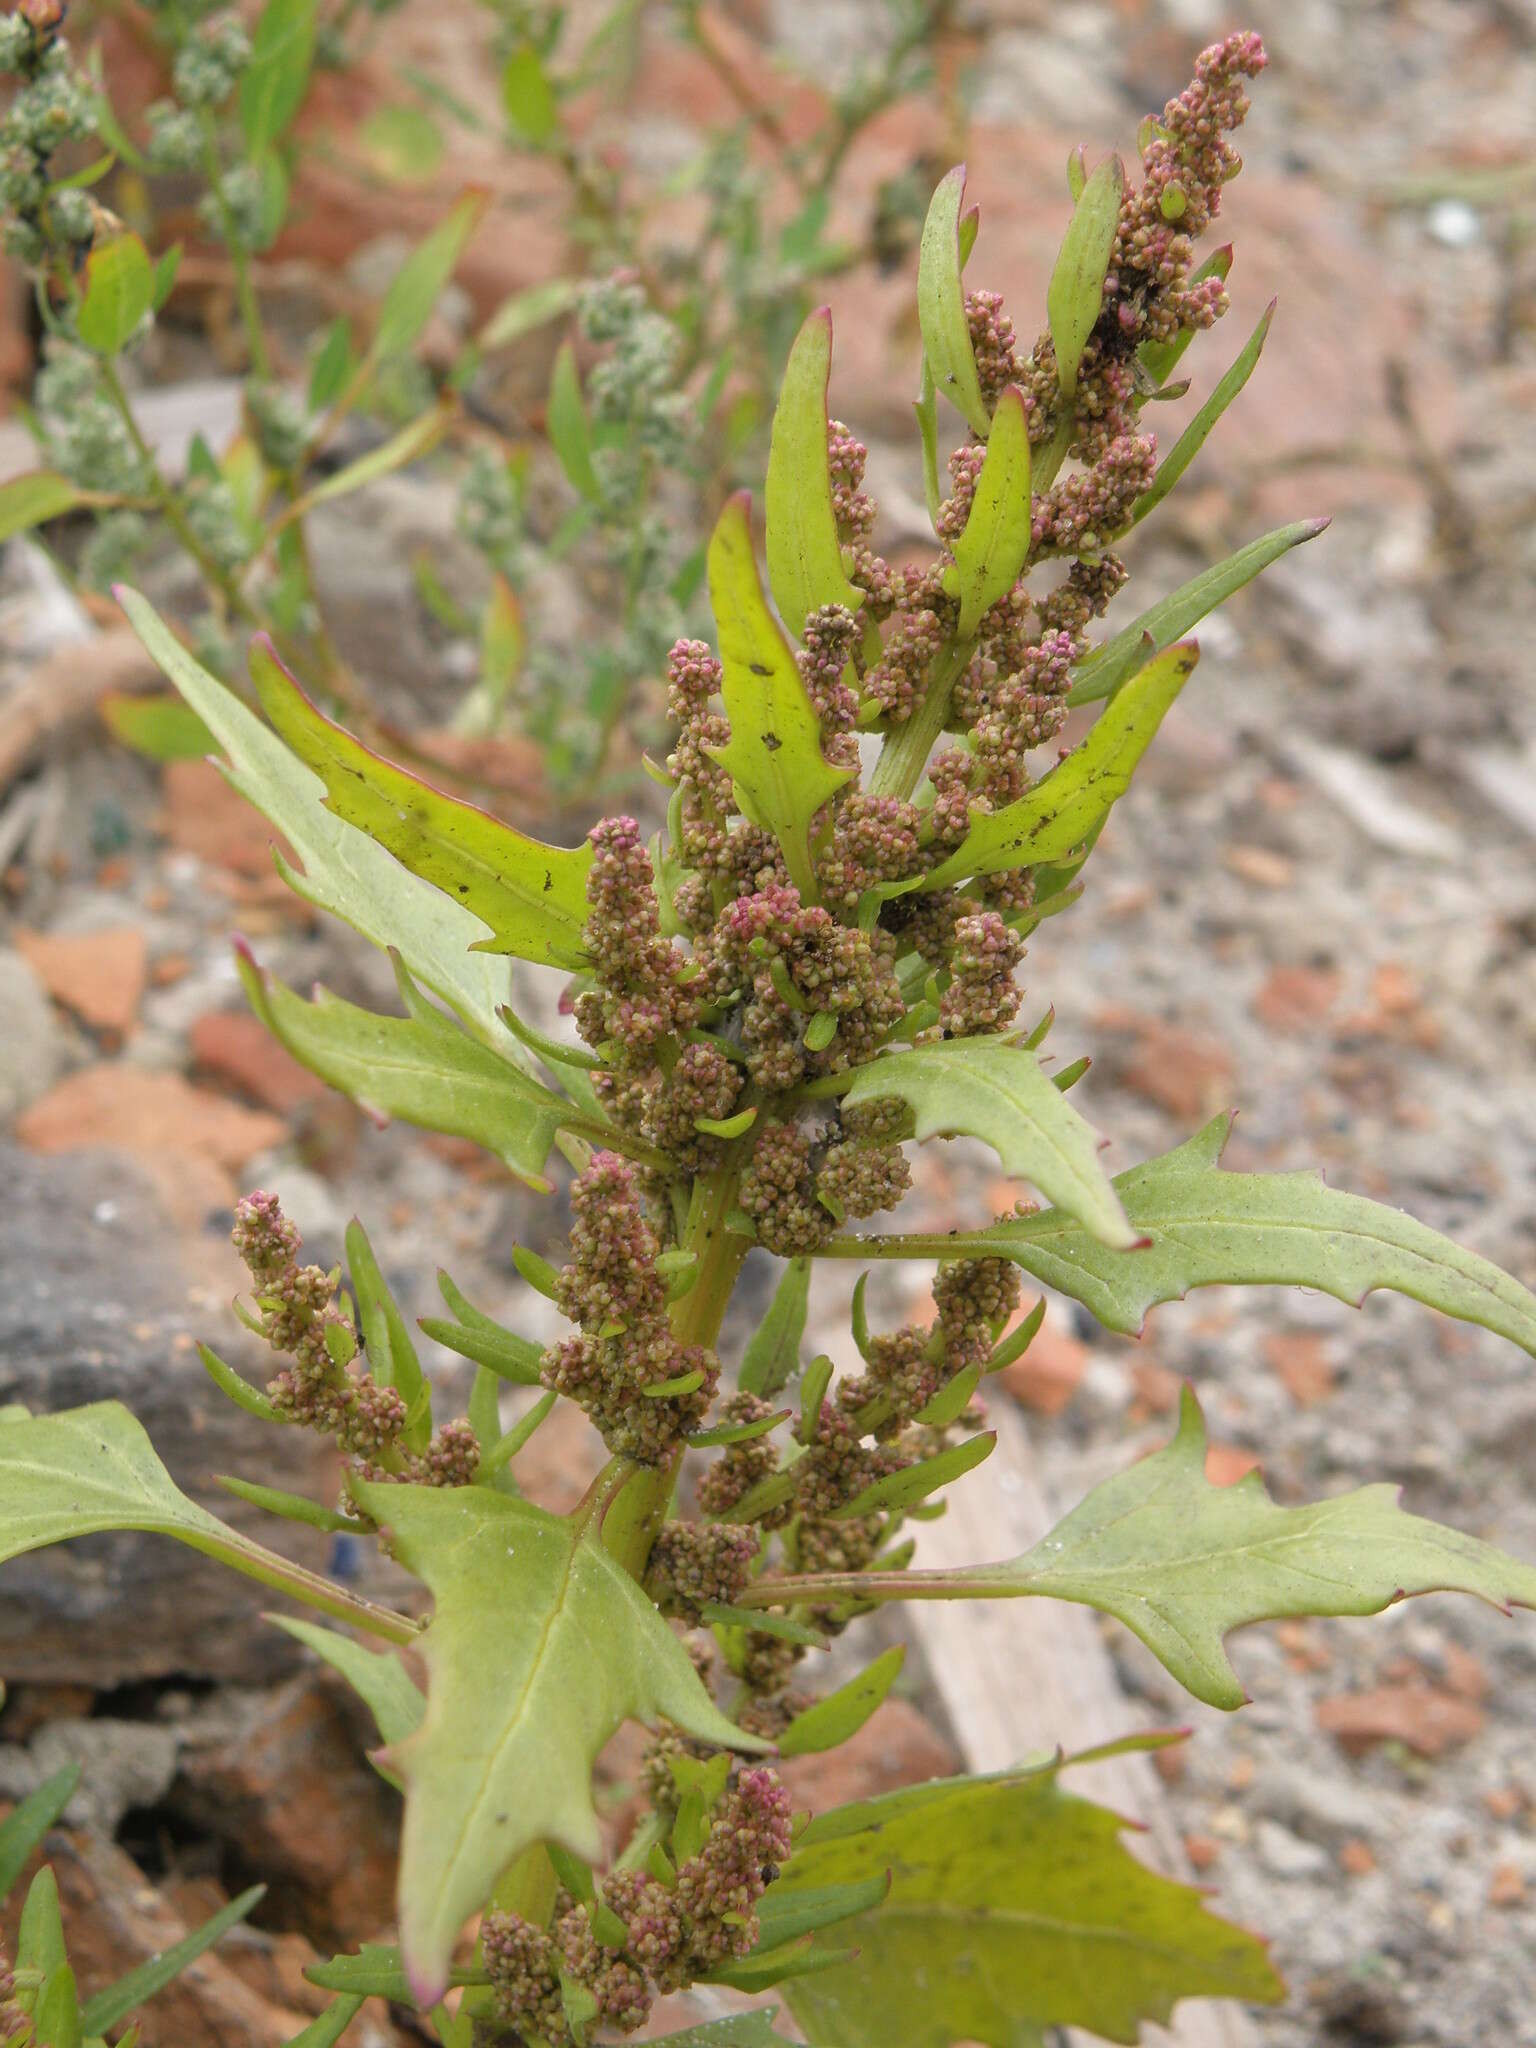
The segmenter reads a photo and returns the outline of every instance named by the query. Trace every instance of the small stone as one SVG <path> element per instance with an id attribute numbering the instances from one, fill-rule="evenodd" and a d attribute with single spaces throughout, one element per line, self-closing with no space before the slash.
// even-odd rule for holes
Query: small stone
<path id="1" fill-rule="evenodd" d="M 0 1081 L 0 1121 L 8 1121 L 45 1094 L 57 1075 L 66 1053 L 58 1023 L 38 974 L 19 951 L 0 949 Z"/>
<path id="2" fill-rule="evenodd" d="M 1409 1682 L 1360 1693 L 1340 1695 L 1317 1702 L 1315 1716 L 1318 1726 L 1331 1734 L 1348 1753 L 1359 1754 L 1381 1741 L 1398 1741 L 1422 1757 L 1434 1758 L 1473 1739 L 1482 1729 L 1485 1717 L 1479 1705 L 1421 1682 Z"/>
<path id="3" fill-rule="evenodd" d="M 1196 1874 L 1202 1874 L 1212 1868 L 1221 1856 L 1221 1845 L 1213 1836 L 1202 1834 L 1189 1834 L 1184 1837 L 1184 1850 L 1190 1865 Z"/>
<path id="4" fill-rule="evenodd" d="M 1260 1861 L 1271 1875 L 1283 1880 L 1294 1880 L 1321 1876 L 1330 1870 L 1330 1859 L 1327 1851 L 1318 1845 L 1304 1841 L 1272 1819 L 1260 1819 L 1255 1832 L 1255 1846 Z"/>
<path id="5" fill-rule="evenodd" d="M 55 1001 L 114 1043 L 121 1043 L 135 1023 L 147 976 L 147 946 L 143 931 L 129 925 L 86 933 L 48 934 L 19 929 L 16 933 L 17 950 L 27 959 Z"/>
<path id="6" fill-rule="evenodd" d="M 1240 843 L 1226 848 L 1225 864 L 1232 872 L 1255 886 L 1271 890 L 1289 889 L 1295 882 L 1295 863 L 1285 855 L 1264 847 Z"/>
<path id="7" fill-rule="evenodd" d="M 1335 1375 L 1324 1337 L 1319 1332 L 1291 1330 L 1266 1333 L 1261 1342 L 1264 1359 L 1298 1407 L 1310 1407 L 1330 1396 L 1335 1388 Z"/>
<path id="8" fill-rule="evenodd" d="M 62 1816 L 67 1825 L 87 1828 L 104 1838 L 111 1838 L 129 1809 L 154 1806 L 163 1797 L 175 1774 L 178 1742 L 173 1730 L 154 1723 L 103 1718 L 50 1720 L 37 1731 L 25 1751 L 0 1745 L 0 1794 L 18 1800 L 70 1763 L 81 1765 L 81 1779 Z"/>
<path id="9" fill-rule="evenodd" d="M 1358 1837 L 1350 1837 L 1341 1846 L 1338 1853 L 1339 1866 L 1350 1876 L 1365 1876 L 1377 1868 L 1376 1858 L 1368 1843 Z"/>
<path id="10" fill-rule="evenodd" d="M 1523 1903 L 1526 1896 L 1526 1884 L 1523 1874 L 1517 1865 L 1505 1862 L 1495 1867 L 1490 1880 L 1487 1897 L 1490 1905 L 1501 1908 L 1513 1907 Z"/>
<path id="11" fill-rule="evenodd" d="M 1212 1442 L 1206 1447 L 1205 1474 L 1211 1484 L 1218 1487 L 1232 1486 L 1260 1467 L 1260 1461 L 1256 1453 L 1236 1445 Z"/>
<path id="12" fill-rule="evenodd" d="M 286 1116 L 305 1104 L 326 1097 L 325 1083 L 302 1066 L 253 1014 L 220 1010 L 207 1012 L 193 1021 L 188 1038 L 195 1066 L 267 1109 Z"/>
<path id="13" fill-rule="evenodd" d="M 1087 1346 L 1057 1327 L 1048 1315 L 1025 1352 L 997 1376 L 1003 1387 L 1032 1412 L 1050 1417 L 1060 1414 L 1073 1398 L 1089 1364 L 1090 1354 Z"/>
<path id="14" fill-rule="evenodd" d="M 1273 1031 L 1289 1032 L 1317 1022 L 1326 1016 L 1340 993 L 1341 975 L 1334 969 L 1292 965 L 1273 967 L 1252 1001 L 1253 1014 Z"/>
<path id="15" fill-rule="evenodd" d="M 888 1697 L 849 1742 L 827 1752 L 785 1760 L 776 1767 L 797 1805 L 818 1812 L 953 1773 L 960 1769 L 960 1760 L 951 1743 L 910 1703 Z"/>

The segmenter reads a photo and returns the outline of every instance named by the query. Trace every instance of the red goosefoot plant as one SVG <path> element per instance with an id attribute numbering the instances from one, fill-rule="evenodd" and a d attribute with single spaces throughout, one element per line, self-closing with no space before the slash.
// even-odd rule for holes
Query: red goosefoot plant
<path id="1" fill-rule="evenodd" d="M 939 1572 L 914 1566 L 911 1526 L 992 1449 L 977 1394 L 1039 1329 L 1041 1305 L 1019 1320 L 1020 1273 L 1075 1299 L 1116 1332 L 1197 1286 L 1294 1282 L 1352 1301 L 1389 1287 L 1536 1350 L 1536 1296 L 1405 1215 L 1300 1174 L 1224 1171 L 1227 1116 L 1112 1181 L 1069 1091 L 1084 1062 L 1047 1073 L 1015 979 L 1030 931 L 1072 904 L 1103 822 L 1196 664 L 1189 628 L 1321 521 L 1257 539 L 1095 646 L 1091 631 L 1128 575 L 1112 545 L 1161 504 L 1255 364 L 1268 316 L 1162 462 L 1143 423 L 1195 335 L 1223 314 L 1230 251 L 1195 252 L 1240 161 L 1230 145 L 1264 49 L 1236 34 L 1201 55 L 1192 84 L 1141 130 L 1139 180 L 1115 158 L 1069 166 L 1075 206 L 1047 294 L 1047 327 L 1026 351 L 996 294 L 963 283 L 977 228 L 959 168 L 938 185 L 920 244 L 921 432 L 937 552 L 928 566 L 895 569 L 873 551 L 861 445 L 825 408 L 832 334 L 824 312 L 800 329 L 778 401 L 766 481 L 766 590 L 744 498 L 727 503 L 707 548 L 716 640 L 673 649 L 665 829 L 610 816 L 576 849 L 541 844 L 378 758 L 315 709 L 259 639 L 249 661 L 267 724 L 196 664 L 136 593 L 120 593 L 130 621 L 223 747 L 225 771 L 294 849 L 293 888 L 392 953 L 401 1014 L 295 995 L 242 954 L 249 999 L 285 1046 L 330 1083 L 378 1111 L 483 1143 L 537 1189 L 556 1147 L 574 1166 L 569 1262 L 513 1255 L 572 1328 L 548 1349 L 481 1313 L 443 1276 L 448 1315 L 421 1327 L 479 1367 L 467 1416 L 435 1425 L 429 1381 L 358 1225 L 347 1236 L 349 1279 L 302 1264 L 297 1234 L 270 1193 L 241 1203 L 235 1239 L 252 1277 L 245 1317 L 281 1360 L 264 1393 L 205 1352 L 208 1372 L 247 1411 L 335 1438 L 347 1472 L 336 1506 L 241 1484 L 276 1515 L 373 1535 L 431 1594 L 427 1621 L 385 1610 L 260 1548 L 176 1491 L 134 1417 L 114 1402 L 0 1426 L 0 1557 L 103 1528 L 163 1530 L 355 1630 L 282 1622 L 355 1684 L 379 1722 L 378 1768 L 404 1792 L 397 1941 L 311 1970 L 338 1998 L 300 2040 L 336 2042 L 369 1993 L 414 2005 L 447 2048 L 576 2048 L 641 2027 L 658 1995 L 705 1983 L 775 2000 L 668 2037 L 673 2048 L 773 2044 L 780 2003 L 816 2048 L 1026 2048 L 1060 2025 L 1125 2044 L 1187 1996 L 1271 2002 L 1283 1993 L 1261 1942 L 1128 1854 L 1116 1818 L 1063 1785 L 1081 1755 L 933 1782 L 801 1817 L 773 1764 L 848 1739 L 895 1683 L 899 1646 L 818 1697 L 813 1656 L 883 1602 L 1056 1597 L 1118 1617 L 1198 1700 L 1240 1707 L 1227 1632 L 1272 1617 L 1374 1613 L 1407 1595 L 1454 1588 L 1503 1606 L 1536 1604 L 1536 1570 L 1400 1509 L 1388 1486 L 1282 1507 L 1258 1477 L 1214 1488 L 1194 1393 L 1168 1446 L 1101 1485 L 1024 1556 Z M 977 1137 L 1043 1200 L 940 1233 L 859 1234 L 908 1187 L 908 1141 Z M 937 1261 L 934 1323 L 873 1332 L 855 1285 L 847 1357 L 800 1357 L 813 1261 Z M 579 1507 L 557 1516 L 521 1491 L 519 1454 L 558 1400 L 583 1407 L 611 1455 Z M 608 1868 L 591 1788 L 595 1757 L 627 1718 L 651 1725 L 643 1814 Z M 775 1298 L 739 1359 L 721 1360 L 721 1322 L 754 1245 L 783 1262 Z M 568 976 L 571 1041 L 543 1034 L 509 1007 L 508 955 Z M 21 2040 L 67 1966 L 35 1938 L 11 1991 Z M 1076 745 L 1051 752 L 1072 708 L 1102 706 Z M 503 1432 L 502 1383 L 543 1390 Z M 939 426 L 965 429 L 940 484 Z"/>

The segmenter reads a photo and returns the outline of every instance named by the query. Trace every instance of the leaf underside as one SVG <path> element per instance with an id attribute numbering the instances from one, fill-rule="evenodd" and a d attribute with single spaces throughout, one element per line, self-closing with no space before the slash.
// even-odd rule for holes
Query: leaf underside
<path id="1" fill-rule="evenodd" d="M 1396 1487 L 1377 1483 L 1313 1505 L 1284 1508 L 1271 1500 L 1257 1471 L 1232 1486 L 1217 1487 L 1205 1476 L 1206 1431 L 1195 1395 L 1185 1388 L 1177 1435 L 1167 1447 L 1099 1486 L 1038 1545 L 1013 1563 L 963 1575 L 980 1590 L 1037 1594 L 1074 1601 L 1115 1616 L 1133 1630 L 1186 1689 L 1211 1705 L 1231 1710 L 1247 1698 L 1222 1647 L 1227 1632 L 1251 1623 L 1295 1616 L 1360 1616 L 1378 1613 L 1399 1598 L 1437 1591 L 1468 1592 L 1498 1607 L 1536 1607 L 1536 1570 L 1463 1533 L 1401 1511 Z"/>
<path id="2" fill-rule="evenodd" d="M 948 1040 L 891 1054 L 864 1067 L 843 1098 L 846 1107 L 895 1096 L 907 1103 L 915 1115 L 915 1136 L 970 1135 L 993 1147 L 1007 1172 L 1025 1177 L 1105 1244 L 1130 1247 L 1139 1241 L 1098 1158 L 1102 1140 L 1042 1069 L 1035 1054 L 1000 1037 Z"/>
<path id="3" fill-rule="evenodd" d="M 466 1918 L 486 1902 L 501 1871 L 536 1841 L 554 1841 L 590 1862 L 601 1857 L 602 1841 L 591 1791 L 591 1768 L 600 1749 L 624 1719 L 665 1720 L 706 1742 L 740 1750 L 764 1749 L 715 1709 L 679 1641 L 648 1598 L 587 1528 L 486 1488 L 451 1489 L 354 1482 L 354 1491 L 368 1512 L 390 1528 L 396 1554 L 433 1591 L 435 1615 L 419 1642 L 429 1675 L 426 1714 L 418 1731 L 390 1748 L 381 1760 L 404 1781 L 405 1805 L 400 1867 L 401 1942 L 408 1972 L 423 2006 L 442 1996 L 454 1942 Z"/>

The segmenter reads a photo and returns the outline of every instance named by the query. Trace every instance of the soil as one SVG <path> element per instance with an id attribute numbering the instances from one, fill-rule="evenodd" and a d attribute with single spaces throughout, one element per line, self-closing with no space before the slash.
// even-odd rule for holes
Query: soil
<path id="1" fill-rule="evenodd" d="M 1098 848 L 1083 904 L 1039 929 L 1025 966 L 1032 1007 L 1055 1006 L 1058 1057 L 1096 1059 L 1076 1098 L 1110 1138 L 1115 1167 L 1169 1148 L 1218 1108 L 1240 1107 L 1228 1165 L 1324 1169 L 1330 1182 L 1391 1202 L 1536 1282 L 1536 708 L 1529 651 L 1536 642 L 1536 311 L 1530 179 L 1536 156 L 1536 12 L 1528 0 L 1259 0 L 1245 12 L 1271 48 L 1226 214 L 1238 251 L 1232 316 L 1193 358 L 1196 404 L 1276 291 L 1282 304 L 1261 368 L 1156 533 L 1130 550 L 1139 604 L 1272 523 L 1332 509 L 1334 525 L 1201 630 L 1203 663 Z M 530 1196 L 467 1147 L 373 1126 L 245 1033 L 227 937 L 236 925 L 285 981 L 389 1005 L 388 966 L 273 886 L 263 844 L 204 770 L 155 771 L 91 727 L 64 735 L 0 795 L 0 1108 L 28 1156 L 19 1177 L 73 1232 L 53 1283 L 35 1220 L 0 1202 L 0 1266 L 32 1287 L 1 1328 L 0 1397 L 44 1406 L 126 1390 L 176 1432 L 171 1463 L 193 1484 L 210 1404 L 192 1334 L 252 1366 L 223 1307 L 239 1279 L 223 1237 L 237 1188 L 274 1185 L 324 1263 L 356 1211 L 412 1315 L 433 1312 L 439 1264 L 487 1311 L 553 1335 L 553 1310 L 511 1274 L 510 1245 L 559 1248 L 563 1204 Z M 1198 1710 L 1123 1631 L 1109 1631 L 1129 1716 L 1195 1726 L 1165 1784 L 1192 1859 L 1224 1910 L 1272 1935 L 1288 2002 L 1252 2018 L 1261 2048 L 1366 2043 L 1536 2048 L 1536 1619 L 1436 1597 L 1363 1621 L 1255 1630 L 1235 1646 L 1251 1705 L 1233 1718 Z M 1056 1509 L 1167 1436 L 1179 1381 L 1195 1383 L 1230 1477 L 1254 1457 L 1283 1502 L 1389 1479 L 1412 1508 L 1536 1557 L 1536 1383 L 1521 1352 L 1398 1299 L 1217 1292 L 1157 1310 L 1140 1344 L 1106 1336 L 1070 1302 L 1051 1301 L 1035 1371 L 1014 1376 Z M 350 1724 L 241 1609 L 207 1611 L 168 1577 L 105 1673 L 85 1630 L 118 1566 L 72 1574 L 9 1568 L 0 1606 L 31 1656 L 7 1659 L 0 1796 L 19 1797 L 53 1754 L 42 1733 L 105 1723 L 142 1732 L 85 1745 L 123 1795 L 77 1815 L 83 1839 L 125 1847 L 163 1891 L 249 1878 L 220 1743 L 257 1687 L 297 1746 Z M 965 7 L 956 70 L 974 97 L 966 154 L 984 222 L 974 268 L 1030 325 L 1065 212 L 1064 156 L 1082 132 L 1130 148 L 1139 115 L 1181 84 L 1191 51 L 1230 23 L 1214 0 Z M 402 717 L 441 722 L 462 662 L 413 599 L 409 562 L 424 537 L 451 550 L 452 493 L 411 473 L 326 530 L 321 556 L 339 634 Z M 870 434 L 871 474 L 889 506 L 922 495 L 902 417 L 912 382 L 910 301 L 903 281 L 834 280 L 834 406 Z M 91 629 L 37 555 L 14 545 L 0 559 L 0 710 L 41 659 Z M 744 7 L 730 29 L 833 81 L 883 14 L 865 0 Z M 315 1904 L 326 1878 L 273 1830 L 279 1882 L 261 1920 L 271 1942 L 363 1938 L 382 1908 L 360 1877 L 330 1913 Z M 978 1222 L 1011 1199 L 979 1150 L 928 1158 L 914 1208 Z M 689 100 L 671 55 L 643 74 L 627 116 L 636 149 L 676 150 Z M 844 205 L 943 130 L 932 111 L 899 107 L 850 159 Z M 562 1506 L 591 1467 L 591 1435 L 563 1424 L 544 1433 L 543 1498 Z M 459 13 L 414 0 L 397 19 L 417 61 L 454 61 Z M 816 1297 L 818 1345 L 847 1362 L 846 1306 L 839 1277 Z M 176 375 L 221 378 L 206 341 L 181 336 Z M 734 1316 L 748 1329 L 772 1277 L 754 1258 Z M 257 1986 L 269 2012 L 292 2020 L 294 1970 Z M 516 999 L 547 1024 L 550 996 L 520 970 Z M 458 1362 L 434 1356 L 444 1389 L 465 1389 Z M 935 1768 L 919 1741 L 890 1770 Z"/>

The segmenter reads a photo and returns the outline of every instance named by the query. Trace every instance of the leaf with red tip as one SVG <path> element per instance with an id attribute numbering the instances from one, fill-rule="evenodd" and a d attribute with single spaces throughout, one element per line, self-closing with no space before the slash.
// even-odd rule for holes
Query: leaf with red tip
<path id="1" fill-rule="evenodd" d="M 924 352 L 936 390 L 949 399 L 977 435 L 986 438 L 991 420 L 981 390 L 964 304 L 962 230 L 966 169 L 959 164 L 946 175 L 935 190 L 922 233 L 919 251 L 918 308 Z"/>

